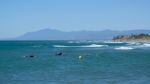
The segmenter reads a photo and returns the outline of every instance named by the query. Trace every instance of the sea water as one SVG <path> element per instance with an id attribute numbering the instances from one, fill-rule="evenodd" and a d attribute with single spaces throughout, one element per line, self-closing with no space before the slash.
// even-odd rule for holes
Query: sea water
<path id="1" fill-rule="evenodd" d="M 0 41 L 0 84 L 150 84 L 150 43 L 126 42 L 122 42 L 90 41 Z M 63 55 L 56 55 L 61 52 Z M 32 55 L 34 57 L 29 57 Z"/>

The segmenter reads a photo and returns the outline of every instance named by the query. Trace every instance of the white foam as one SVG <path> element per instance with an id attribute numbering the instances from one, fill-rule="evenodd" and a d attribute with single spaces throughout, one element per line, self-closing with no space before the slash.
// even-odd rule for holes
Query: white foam
<path id="1" fill-rule="evenodd" d="M 104 41 L 104 43 L 115 43 L 118 44 L 123 43 L 125 42 L 121 42 L 117 41 L 119 42 L 111 41 Z"/>
<path id="2" fill-rule="evenodd" d="M 126 45 L 136 45 L 138 43 L 134 42 L 127 42 L 128 44 Z"/>
<path id="3" fill-rule="evenodd" d="M 140 48 L 145 48 L 150 47 L 150 43 L 143 43 L 141 44 L 136 45 L 133 47 Z"/>
<path id="4" fill-rule="evenodd" d="M 135 49 L 133 47 L 125 46 L 120 46 L 122 47 L 117 47 L 114 49 L 119 50 L 130 50 Z"/>
<path id="5" fill-rule="evenodd" d="M 79 41 L 68 41 L 68 43 L 72 44 L 73 43 L 77 43 L 75 44 L 83 43 Z"/>
<path id="6" fill-rule="evenodd" d="M 108 45 L 103 45 L 91 44 L 92 45 L 87 45 L 75 46 L 71 46 L 59 45 L 54 45 L 54 47 L 106 47 Z"/>
<path id="7" fill-rule="evenodd" d="M 92 44 L 91 45 L 83 46 L 80 47 L 103 47 L 108 45 L 102 45 Z"/>
<path id="8" fill-rule="evenodd" d="M 143 46 L 146 47 L 150 47 L 150 43 L 144 43 Z"/>
<path id="9" fill-rule="evenodd" d="M 128 44 L 126 45 L 130 45 L 137 46 L 142 45 L 142 43 L 138 42 L 127 42 Z"/>

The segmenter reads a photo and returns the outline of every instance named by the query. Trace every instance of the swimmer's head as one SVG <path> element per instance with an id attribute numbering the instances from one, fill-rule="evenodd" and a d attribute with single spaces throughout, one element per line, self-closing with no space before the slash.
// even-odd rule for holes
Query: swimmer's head
<path id="1" fill-rule="evenodd" d="M 77 57 L 80 59 L 83 57 L 81 56 Z"/>

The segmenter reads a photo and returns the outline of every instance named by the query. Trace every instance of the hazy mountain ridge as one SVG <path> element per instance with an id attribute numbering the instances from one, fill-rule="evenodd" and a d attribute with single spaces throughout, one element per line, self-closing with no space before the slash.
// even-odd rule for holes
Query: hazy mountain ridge
<path id="1" fill-rule="evenodd" d="M 95 31 L 73 31 L 67 32 L 58 30 L 50 29 L 42 29 L 44 30 L 40 30 L 38 31 L 25 33 L 25 34 L 16 38 L 13 39 L 16 40 L 109 40 L 113 38 L 114 36 L 121 35 L 137 34 L 143 33 L 150 34 L 150 30 L 134 30 L 118 31 L 111 30 Z"/>

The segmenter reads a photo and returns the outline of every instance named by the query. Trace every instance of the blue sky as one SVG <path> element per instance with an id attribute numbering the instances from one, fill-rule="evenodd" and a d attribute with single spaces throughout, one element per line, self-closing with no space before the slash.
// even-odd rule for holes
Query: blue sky
<path id="1" fill-rule="evenodd" d="M 42 29 L 47 28 L 57 29 L 66 31 L 87 30 L 103 30 L 107 29 L 116 30 L 121 30 L 142 29 L 150 29 L 150 0 L 0 0 L 0 38 L 2 38 L 13 37 L 18 36 L 26 32 L 34 31 Z"/>

